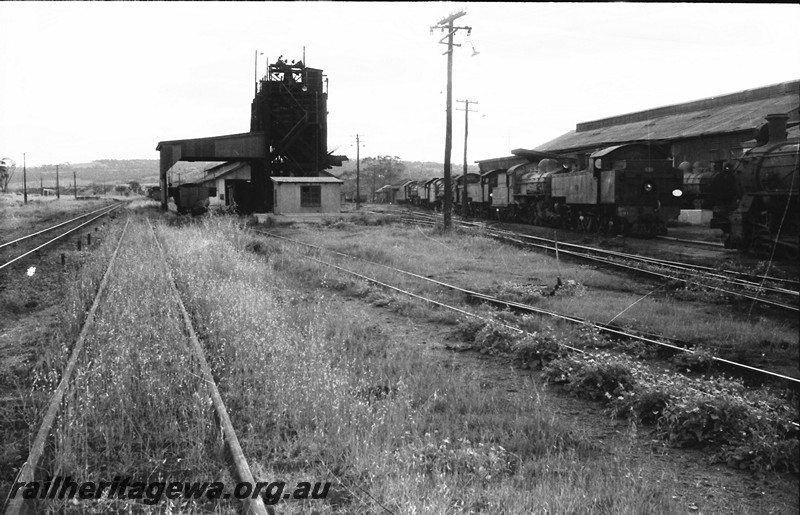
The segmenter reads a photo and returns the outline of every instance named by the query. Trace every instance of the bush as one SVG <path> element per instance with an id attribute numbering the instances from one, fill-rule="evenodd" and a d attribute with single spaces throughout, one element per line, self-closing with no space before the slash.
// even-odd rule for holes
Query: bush
<path id="1" fill-rule="evenodd" d="M 510 352 L 513 350 L 513 343 L 518 335 L 499 323 L 491 322 L 484 325 L 475 336 L 474 340 L 483 353 Z"/>
<path id="2" fill-rule="evenodd" d="M 551 330 L 545 329 L 544 331 L 527 334 L 517 342 L 514 348 L 514 354 L 515 360 L 525 368 L 529 368 L 531 363 L 538 362 L 540 368 L 550 361 L 566 357 L 568 352 Z"/>
<path id="3" fill-rule="evenodd" d="M 708 371 L 711 367 L 714 361 L 711 354 L 700 351 L 702 352 L 686 353 L 680 353 L 672 357 L 671 360 L 679 370 L 683 370 L 702 373 Z"/>
<path id="4" fill-rule="evenodd" d="M 466 317 L 458 320 L 457 325 L 452 334 L 457 339 L 466 343 L 471 343 L 475 342 L 478 332 L 486 325 L 486 321 L 471 317 Z"/>

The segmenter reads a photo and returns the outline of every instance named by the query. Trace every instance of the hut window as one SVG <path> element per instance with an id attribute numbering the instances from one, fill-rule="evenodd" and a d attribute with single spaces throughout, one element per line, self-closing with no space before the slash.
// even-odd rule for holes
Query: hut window
<path id="1" fill-rule="evenodd" d="M 321 186 L 317 185 L 308 185 L 306 186 L 301 186 L 301 207 L 321 207 Z"/>

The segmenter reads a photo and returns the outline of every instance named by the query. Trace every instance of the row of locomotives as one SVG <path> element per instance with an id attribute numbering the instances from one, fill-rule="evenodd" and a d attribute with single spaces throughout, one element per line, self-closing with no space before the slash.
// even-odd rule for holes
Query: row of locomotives
<path id="1" fill-rule="evenodd" d="M 795 121 L 791 128 L 787 126 L 788 114 L 767 115 L 768 136 L 757 139 L 755 147 L 744 152 L 733 167 L 733 176 L 739 200 L 736 208 L 720 226 L 727 235 L 726 246 L 748 252 L 772 254 L 795 258 L 799 255 L 800 213 L 798 206 L 798 192 L 800 185 L 800 129 Z"/>
<path id="2" fill-rule="evenodd" d="M 488 170 L 481 175 L 482 195 L 479 208 L 486 217 L 589 232 L 605 232 L 649 237 L 666 232 L 666 222 L 679 216 L 683 187 L 682 172 L 674 168 L 671 161 L 663 150 L 649 144 L 626 144 L 597 150 L 589 155 L 583 167 L 576 156 L 551 156 L 533 151 L 524 151 L 527 161 L 515 164 L 507 169 Z"/>

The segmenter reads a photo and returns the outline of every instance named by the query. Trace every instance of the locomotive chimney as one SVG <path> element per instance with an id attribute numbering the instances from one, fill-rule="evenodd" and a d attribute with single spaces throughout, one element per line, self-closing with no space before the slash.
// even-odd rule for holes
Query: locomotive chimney
<path id="1" fill-rule="evenodd" d="M 765 117 L 768 123 L 769 139 L 768 143 L 773 143 L 775 142 L 787 140 L 787 122 L 789 117 L 788 114 L 770 114 Z"/>

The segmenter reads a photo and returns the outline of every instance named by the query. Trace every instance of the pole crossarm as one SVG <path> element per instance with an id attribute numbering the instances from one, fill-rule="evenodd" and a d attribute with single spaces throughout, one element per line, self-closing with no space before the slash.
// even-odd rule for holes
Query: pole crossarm
<path id="1" fill-rule="evenodd" d="M 440 26 L 450 24 L 455 20 L 465 15 L 467 11 L 461 10 L 453 13 L 437 22 L 437 26 Z"/>

